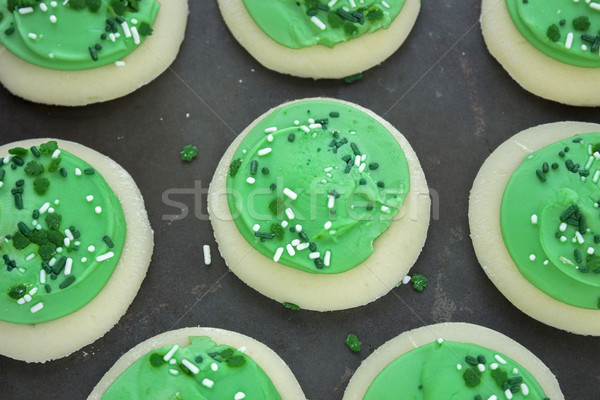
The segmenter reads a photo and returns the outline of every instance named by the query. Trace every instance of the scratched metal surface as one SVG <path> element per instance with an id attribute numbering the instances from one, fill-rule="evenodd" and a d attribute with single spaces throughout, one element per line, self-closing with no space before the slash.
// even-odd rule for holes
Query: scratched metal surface
<path id="1" fill-rule="evenodd" d="M 382 65 L 367 72 L 363 80 L 350 85 L 337 81 L 314 81 L 284 76 L 262 68 L 235 42 L 222 22 L 215 1 L 192 1 L 186 40 L 172 68 L 146 87 L 120 100 L 79 108 L 49 107 L 26 102 L 0 89 L 0 143 L 26 138 L 51 136 L 80 142 L 113 158 L 131 173 L 144 195 L 156 242 L 152 263 L 137 297 L 118 325 L 98 341 L 64 359 L 40 365 L 30 365 L 0 356 L 0 398 L 5 399 L 84 399 L 117 358 L 139 342 L 166 330 L 194 325 L 213 326 L 242 332 L 270 346 L 290 365 L 310 400 L 340 399 L 352 373 L 374 349 L 405 330 L 441 321 L 465 321 L 491 327 L 519 341 L 540 357 L 557 376 L 567 399 L 600 399 L 600 372 L 596 359 L 600 351 L 600 338 L 575 336 L 540 324 L 514 308 L 494 287 L 477 264 L 469 237 L 467 218 L 468 191 L 481 163 L 499 144 L 518 131 L 541 123 L 564 120 L 600 121 L 594 110 L 564 106 L 540 99 L 519 88 L 487 52 L 479 30 L 479 0 L 441 0 L 425 2 L 413 32 L 401 49 Z M 207 187 L 219 159 L 236 134 L 267 109 L 287 100 L 324 95 L 356 102 L 384 116 L 406 136 L 418 154 L 431 189 L 437 194 L 427 242 L 413 270 L 429 276 L 429 286 L 422 295 L 403 285 L 373 303 L 357 309 L 332 313 L 294 312 L 258 294 L 229 272 L 217 252 L 202 193 Z M 197 144 L 202 151 L 193 163 L 183 164 L 177 155 L 182 145 Z M 164 202 L 163 194 L 171 190 L 171 198 L 188 207 L 185 218 L 169 222 L 168 217 L 182 212 Z M 361 353 L 353 354 L 345 347 L 344 339 L 347 333 L 355 332 L 363 342 Z M 207 268 L 202 261 L 202 244 L 211 244 L 214 262 Z"/>

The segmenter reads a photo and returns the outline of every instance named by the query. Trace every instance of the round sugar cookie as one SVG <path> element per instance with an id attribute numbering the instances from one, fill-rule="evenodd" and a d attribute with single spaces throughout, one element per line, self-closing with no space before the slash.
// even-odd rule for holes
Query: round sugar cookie
<path id="1" fill-rule="evenodd" d="M 16 359 L 31 362 L 44 362 L 66 356 L 100 338 L 114 326 L 124 314 L 136 295 L 148 269 L 153 248 L 153 233 L 149 223 L 142 196 L 130 175 L 113 160 L 85 146 L 65 140 L 56 140 L 60 148 L 84 160 L 101 174 L 119 200 L 125 217 L 126 229 L 124 246 L 116 267 L 109 280 L 96 297 L 80 309 L 60 318 L 36 324 L 22 324 L 0 321 L 0 354 Z M 8 154 L 8 150 L 17 147 L 29 148 L 53 139 L 29 139 L 0 146 L 0 154 Z M 84 255 L 91 254 L 84 250 Z"/>
<path id="2" fill-rule="evenodd" d="M 469 222 L 472 240 L 476 255 L 484 271 L 505 297 L 526 314 L 545 324 L 574 333 L 588 335 L 600 335 L 600 311 L 576 307 L 559 301 L 539 290 L 522 275 L 515 264 L 504 243 L 500 223 L 500 208 L 505 188 L 513 173 L 527 155 L 557 141 L 569 138 L 576 134 L 591 132 L 600 132 L 600 125 L 580 122 L 559 122 L 541 125 L 525 130 L 511 137 L 497 148 L 483 164 L 475 180 L 470 194 L 469 207 Z"/>
<path id="3" fill-rule="evenodd" d="M 542 98 L 566 104 L 578 106 L 600 106 L 600 92 L 589 89 L 600 84 L 600 71 L 596 68 L 580 67 L 564 63 L 546 55 L 531 44 L 522 36 L 510 17 L 505 0 L 482 0 L 481 21 L 481 27 L 484 39 L 489 51 L 516 82 L 526 90 Z"/>
<path id="4" fill-rule="evenodd" d="M 242 0 L 218 0 L 220 10 L 226 24 L 237 41 L 259 62 L 265 67 L 278 72 L 295 76 L 318 79 L 335 79 L 347 77 L 364 71 L 378 65 L 394 53 L 402 44 L 409 34 L 415 22 L 421 6 L 420 0 L 407 0 L 399 14 L 387 29 L 381 29 L 335 45 L 331 48 L 323 45 L 316 45 L 295 49 L 281 45 L 263 32 L 249 14 Z"/>
<path id="5" fill-rule="evenodd" d="M 140 46 L 122 60 L 125 64 L 121 66 L 112 64 L 90 69 L 74 71 L 66 71 L 44 68 L 30 63 L 16 56 L 0 44 L 0 82 L 13 94 L 34 102 L 62 106 L 80 106 L 110 100 L 124 96 L 147 84 L 166 70 L 176 58 L 184 36 L 189 11 L 187 0 L 159 0 L 160 8 L 153 26 L 153 33 L 144 40 Z"/>
<path id="6" fill-rule="evenodd" d="M 254 339 L 239 333 L 216 328 L 190 327 L 166 332 L 151 338 L 139 344 L 124 354 L 104 376 L 96 386 L 87 400 L 99 400 L 111 384 L 132 364 L 140 357 L 155 349 L 176 344 L 183 347 L 190 344 L 189 336 L 205 336 L 209 337 L 218 344 L 227 345 L 236 349 L 240 349 L 261 367 L 273 383 L 282 400 L 306 400 L 305 396 L 293 373 L 282 359 L 270 348 Z"/>
<path id="7" fill-rule="evenodd" d="M 397 358 L 419 347 L 433 343 L 438 344 L 443 341 L 449 341 L 474 344 L 503 354 L 527 370 L 533 377 L 544 391 L 547 397 L 554 400 L 565 399 L 555 377 L 545 364 L 527 349 L 512 339 L 496 331 L 477 325 L 466 323 L 440 323 L 419 328 L 403 333 L 382 345 L 363 361 L 350 380 L 344 394 L 343 400 L 362 400 L 374 379 L 379 375 L 382 370 Z M 469 367 L 464 358 L 456 354 L 456 361 L 448 373 L 455 373 L 457 379 L 463 382 L 463 371 Z M 496 359 L 488 359 L 484 363 L 487 370 L 503 365 L 501 361 Z M 438 370 L 439 376 L 445 375 L 445 371 Z M 457 364 L 461 365 L 462 369 L 458 370 Z M 489 362 L 498 364 L 494 366 Z"/>
<path id="8" fill-rule="evenodd" d="M 326 311 L 346 309 L 360 306 L 373 301 L 387 293 L 399 283 L 415 262 L 425 242 L 430 216 L 430 201 L 428 187 L 417 156 L 404 136 L 389 123 L 367 109 L 345 101 L 325 98 L 312 98 L 285 103 L 268 111 L 247 127 L 232 143 L 219 163 L 209 188 L 208 209 L 220 252 L 229 268 L 248 285 L 264 295 L 282 303 L 291 303 L 303 309 Z M 398 212 L 387 229 L 376 238 L 373 244 L 374 252 L 353 268 L 340 273 L 312 273 L 284 265 L 256 250 L 239 231 L 233 218 L 227 199 L 227 178 L 234 155 L 247 135 L 268 116 L 280 109 L 321 101 L 349 107 L 356 112 L 364 113 L 377 122 L 392 135 L 391 141 L 398 143 L 406 158 L 410 180 L 410 188 Z M 299 246 L 295 248 L 298 253 L 312 251 Z M 347 247 L 345 251 L 352 255 L 354 250 Z M 333 253 L 332 260 L 337 256 Z"/>

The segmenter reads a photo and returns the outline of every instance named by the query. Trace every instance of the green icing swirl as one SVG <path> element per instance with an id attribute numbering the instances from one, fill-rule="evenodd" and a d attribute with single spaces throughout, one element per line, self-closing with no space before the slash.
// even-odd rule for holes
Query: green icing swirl
<path id="1" fill-rule="evenodd" d="M 557 300 L 580 308 L 597 309 L 600 305 L 600 218 L 598 207 L 600 200 L 600 162 L 596 156 L 600 157 L 600 133 L 587 133 L 554 143 L 527 156 L 511 177 L 505 189 L 501 204 L 500 219 L 502 233 L 506 247 L 522 275 L 540 290 Z"/>
<path id="2" fill-rule="evenodd" d="M 380 29 L 387 29 L 400 12 L 406 0 L 385 1 L 373 0 L 333 0 L 329 1 L 307 0 L 292 1 L 286 0 L 244 0 L 247 11 L 260 29 L 272 39 L 284 46 L 295 49 L 312 46 L 318 44 L 332 47 L 337 44 L 360 36 L 368 32 L 374 32 Z"/>
<path id="3" fill-rule="evenodd" d="M 518 30 L 528 42 L 548 56 L 564 63 L 582 67 L 600 67 L 600 3 L 592 1 L 550 0 L 506 0 L 506 5 L 511 18 Z"/>
<path id="4" fill-rule="evenodd" d="M 176 346 L 162 347 L 143 356 L 136 361 L 121 374 L 104 393 L 102 400 L 111 400 L 126 399 L 130 400 L 161 399 L 230 400 L 252 399 L 277 400 L 281 399 L 269 377 L 249 356 L 226 345 L 216 345 L 209 337 L 189 337 L 191 344 L 183 348 Z"/>
<path id="5" fill-rule="evenodd" d="M 368 389 L 363 400 L 397 400 L 400 392 L 403 399 L 425 400 L 454 399 L 477 399 L 486 400 L 494 398 L 520 400 L 540 400 L 547 399 L 540 385 L 528 371 L 506 356 L 487 348 L 475 344 L 445 341 L 426 344 L 401 355 L 384 368 L 376 377 Z M 510 397 L 506 395 L 508 389 Z"/>
<path id="6" fill-rule="evenodd" d="M 60 0 L 0 0 L 0 43 L 16 56 L 30 63 L 47 68 L 61 70 L 82 70 L 103 66 L 120 60 L 135 50 L 148 34 L 152 33 L 152 27 L 160 6 L 155 0 L 71 0 L 67 2 Z"/>
<path id="7" fill-rule="evenodd" d="M 262 119 L 247 135 L 238 148 L 231 163 L 227 184 L 229 207 L 239 231 L 252 246 L 266 256 L 288 266 L 312 273 L 332 274 L 347 271 L 368 258 L 373 251 L 373 241 L 386 230 L 401 206 L 410 186 L 408 165 L 402 149 L 392 134 L 376 120 L 361 110 L 334 101 L 312 100 L 293 103 L 277 109 Z"/>
<path id="8" fill-rule="evenodd" d="M 103 288 L 115 269 L 123 249 L 126 231 L 125 221 L 120 202 L 102 176 L 83 160 L 63 150 L 56 150 L 56 141 L 35 148 L 38 158 L 28 149 L 15 150 L 21 155 L 6 156 L 0 163 L 0 320 L 23 324 L 33 324 L 57 319 L 78 310 L 92 300 Z"/>

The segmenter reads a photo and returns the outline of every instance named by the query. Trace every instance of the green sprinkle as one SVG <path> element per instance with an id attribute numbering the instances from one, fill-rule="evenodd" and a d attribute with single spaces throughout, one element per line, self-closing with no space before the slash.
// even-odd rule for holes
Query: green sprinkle
<path id="1" fill-rule="evenodd" d="M 510 385 L 519 384 L 523 382 L 523 378 L 520 376 L 516 376 L 508 379 L 509 386 Z"/>
<path id="2" fill-rule="evenodd" d="M 563 212 L 559 218 L 563 222 L 567 221 L 572 215 L 578 211 L 578 206 L 575 204 L 573 204 Z"/>
<path id="3" fill-rule="evenodd" d="M 60 289 L 64 289 L 71 285 L 75 280 L 76 279 L 75 276 L 71 275 L 69 275 L 59 286 Z"/>
<path id="4" fill-rule="evenodd" d="M 414 289 L 418 291 L 418 292 L 422 292 L 427 286 L 427 278 L 424 276 L 420 274 L 413 274 L 411 281 Z"/>
<path id="5" fill-rule="evenodd" d="M 22 179 L 20 179 L 16 181 L 15 184 L 18 187 L 22 187 L 24 185 L 25 181 Z"/>
<path id="6" fill-rule="evenodd" d="M 233 367 L 233 368 L 237 367 L 241 367 L 245 365 L 246 361 L 245 357 L 241 355 L 235 355 L 227 360 L 227 363 L 228 367 Z"/>
<path id="7" fill-rule="evenodd" d="M 474 387 L 478 386 L 481 382 L 481 373 L 478 369 L 473 367 L 468 367 L 463 374 L 463 378 L 465 382 L 465 384 L 469 387 Z"/>
<path id="8" fill-rule="evenodd" d="M 21 283 L 14 286 L 9 290 L 8 294 L 11 298 L 16 300 L 22 298 L 27 292 L 27 287 L 25 284 Z"/>
<path id="9" fill-rule="evenodd" d="M 161 366 L 161 365 L 165 363 L 164 358 L 164 356 L 162 356 L 157 353 L 153 353 L 150 357 L 150 359 L 149 360 L 151 365 L 156 368 Z"/>
<path id="10" fill-rule="evenodd" d="M 229 173 L 231 177 L 235 177 L 236 173 L 237 174 L 242 163 L 242 162 L 241 158 L 237 158 L 232 161 L 229 168 Z"/>
<path id="11" fill-rule="evenodd" d="M 198 150 L 196 146 L 192 145 L 187 145 L 185 146 L 184 146 L 180 153 L 181 157 L 183 161 L 191 162 L 197 156 L 198 152 Z"/>
<path id="12" fill-rule="evenodd" d="M 54 172 L 58 169 L 62 159 L 61 157 L 57 157 L 52 159 L 48 167 L 48 171 L 50 172 Z"/>
<path id="13" fill-rule="evenodd" d="M 586 223 L 586 219 L 584 215 L 581 215 L 578 222 L 578 231 L 582 234 L 586 233 L 587 227 Z"/>
<path id="14" fill-rule="evenodd" d="M 561 35 L 558 26 L 555 24 L 551 24 L 548 28 L 546 32 L 547 37 L 553 42 L 558 42 L 556 41 L 560 40 Z"/>
<path id="15" fill-rule="evenodd" d="M 366 183 L 367 183 L 365 178 L 360 178 L 359 181 L 359 185 L 366 185 Z"/>
<path id="16" fill-rule="evenodd" d="M 284 203 L 282 199 L 280 198 L 274 198 L 269 204 L 269 209 L 274 216 L 280 216 L 283 214 L 284 210 Z"/>
<path id="17" fill-rule="evenodd" d="M 323 269 L 324 265 L 324 261 L 319 258 L 318 258 L 314 260 L 315 265 L 317 269 Z"/>
<path id="18" fill-rule="evenodd" d="M 575 249 L 574 250 L 574 257 L 576 262 L 580 264 L 581 263 L 583 262 L 583 257 L 582 259 L 581 251 L 577 248 Z"/>
<path id="19" fill-rule="evenodd" d="M 287 308 L 297 311 L 301 309 L 298 305 L 288 302 L 284 302 L 283 305 Z"/>
<path id="20" fill-rule="evenodd" d="M 352 83 L 358 81 L 362 79 L 363 75 L 362 73 L 357 73 L 357 74 L 344 78 L 344 81 L 347 83 Z"/>
<path id="21" fill-rule="evenodd" d="M 288 136 L 288 141 L 290 142 L 294 142 L 295 138 L 295 134 L 294 133 L 290 133 Z"/>
<path id="22" fill-rule="evenodd" d="M 43 245 L 39 247 L 38 252 L 38 253 L 43 261 L 48 262 L 49 262 L 56 253 L 57 246 L 56 245 L 52 243 L 48 243 Z"/>
<path id="23" fill-rule="evenodd" d="M 267 239 L 273 239 L 275 235 L 273 233 L 259 232 L 255 232 L 255 237 Z"/>
<path id="24" fill-rule="evenodd" d="M 590 27 L 591 23 L 588 16 L 579 16 L 573 20 L 573 26 L 576 30 L 583 31 L 587 30 Z"/>
<path id="25" fill-rule="evenodd" d="M 499 388 L 503 388 L 505 383 L 507 383 L 508 379 L 508 374 L 501 368 L 499 368 L 495 370 L 491 370 L 491 375 L 494 380 Z"/>
<path id="26" fill-rule="evenodd" d="M 56 213 L 50 213 L 46 215 L 45 220 L 46 223 L 49 229 L 59 230 L 60 229 L 60 225 L 62 221 L 62 217 L 60 214 Z"/>
<path id="27" fill-rule="evenodd" d="M 153 29 L 148 23 L 144 22 L 143 22 L 139 25 L 138 30 L 139 34 L 142 36 L 148 36 L 152 35 L 153 31 Z"/>
<path id="28" fill-rule="evenodd" d="M 481 395 L 477 394 L 476 396 L 475 394 L 474 400 L 483 400 L 483 399 Z"/>
<path id="29" fill-rule="evenodd" d="M 25 173 L 29 176 L 37 176 L 44 172 L 44 168 L 43 165 L 35 161 L 31 161 L 26 164 L 26 165 L 24 169 Z"/>
<path id="30" fill-rule="evenodd" d="M 277 187 L 275 183 L 272 183 L 269 187 L 271 191 L 274 191 L 276 188 Z"/>
<path id="31" fill-rule="evenodd" d="M 86 175 L 93 175 L 95 174 L 95 170 L 92 168 L 87 168 L 83 170 Z"/>
<path id="32" fill-rule="evenodd" d="M 9 149 L 8 152 L 9 154 L 14 155 L 20 156 L 24 156 L 28 153 L 27 149 L 20 147 L 14 147 L 16 148 Z"/>
<path id="33" fill-rule="evenodd" d="M 63 270 L 66 264 L 67 259 L 65 256 L 61 256 L 52 267 L 52 269 L 53 273 L 57 274 L 57 275 L 61 273 Z"/>
<path id="34" fill-rule="evenodd" d="M 59 149 L 56 141 L 49 141 L 45 143 L 44 143 L 39 146 L 39 151 L 43 154 L 52 154 L 55 150 Z"/>
<path id="35" fill-rule="evenodd" d="M 107 235 L 106 234 L 103 238 L 103 240 L 107 245 L 110 248 L 114 248 L 114 244 L 110 237 Z"/>
<path id="36" fill-rule="evenodd" d="M 273 223 L 270 228 L 271 231 L 276 239 L 281 240 L 283 239 L 284 235 L 284 230 L 282 226 L 278 223 Z"/>
<path id="37" fill-rule="evenodd" d="M 14 25 L 10 24 L 12 25 L 3 32 L 8 36 L 12 35 L 15 31 L 15 29 Z"/>
<path id="38" fill-rule="evenodd" d="M 359 352 L 361 349 L 361 343 L 355 334 L 348 334 L 345 340 L 345 342 L 349 349 L 354 352 Z"/>

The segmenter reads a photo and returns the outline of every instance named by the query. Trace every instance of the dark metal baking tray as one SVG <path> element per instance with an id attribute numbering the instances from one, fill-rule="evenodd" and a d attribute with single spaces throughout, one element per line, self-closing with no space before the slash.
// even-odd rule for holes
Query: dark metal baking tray
<path id="1" fill-rule="evenodd" d="M 438 0 L 425 2 L 413 31 L 401 49 L 380 66 L 366 72 L 363 79 L 350 85 L 340 80 L 308 80 L 281 75 L 261 67 L 233 38 L 222 21 L 215 1 L 192 1 L 185 42 L 175 63 L 155 81 L 122 99 L 78 108 L 52 107 L 29 103 L 0 88 L 0 144 L 32 137 L 55 137 L 79 142 L 110 156 L 131 173 L 143 193 L 155 235 L 155 250 L 149 271 L 133 304 L 117 325 L 101 339 L 66 358 L 44 364 L 27 364 L 0 356 L 0 399 L 85 399 L 100 378 L 122 354 L 141 341 L 166 330 L 195 325 L 219 327 L 244 333 L 270 346 L 289 364 L 310 400 L 340 399 L 351 375 L 363 359 L 383 343 L 408 329 L 443 321 L 465 321 L 493 328 L 520 342 L 544 361 L 555 373 L 567 399 L 600 399 L 600 373 L 597 357 L 600 352 L 600 338 L 577 336 L 544 325 L 519 312 L 490 282 L 476 260 L 469 236 L 467 216 L 468 194 L 479 167 L 492 150 L 516 132 L 541 123 L 568 120 L 600 122 L 595 109 L 571 107 L 540 99 L 519 87 L 486 50 L 479 27 L 480 0 Z M 249 288 L 228 270 L 218 253 L 206 212 L 206 196 L 189 194 L 193 188 L 206 189 L 220 158 L 235 136 L 264 111 L 287 100 L 315 96 L 329 96 L 355 102 L 385 117 L 405 135 L 418 154 L 434 197 L 434 211 L 425 248 L 411 271 L 426 274 L 430 284 L 422 294 L 404 285 L 369 305 L 345 311 L 324 313 L 290 310 Z M 179 160 L 179 152 L 186 143 L 200 147 L 199 157 L 189 165 Z M 364 344 L 360 354 L 351 353 L 343 342 L 349 332 L 356 333 Z M 188 206 L 186 218 L 169 220 L 181 212 L 164 201 L 164 195 L 171 189 L 169 197 Z M 205 267 L 202 256 L 202 245 L 210 244 L 214 262 Z"/>

